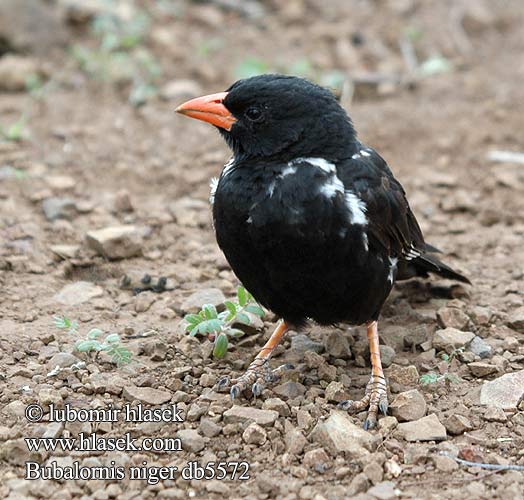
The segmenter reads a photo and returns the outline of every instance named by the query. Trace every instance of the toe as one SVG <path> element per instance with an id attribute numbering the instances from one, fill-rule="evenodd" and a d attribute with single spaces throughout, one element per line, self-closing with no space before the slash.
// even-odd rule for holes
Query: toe
<path id="1" fill-rule="evenodd" d="M 259 397 L 262 393 L 265 388 L 265 385 L 260 381 L 258 381 L 254 383 L 252 387 L 252 392 L 255 397 Z"/>
<path id="2" fill-rule="evenodd" d="M 367 417 L 364 423 L 364 429 L 366 430 L 370 430 L 375 428 L 377 424 L 377 419 L 375 415 L 371 413 L 368 413 Z"/>
<path id="3" fill-rule="evenodd" d="M 386 416 L 387 416 L 388 410 L 388 402 L 387 398 L 384 398 L 380 400 L 379 405 L 378 405 L 381 412 Z"/>
<path id="4" fill-rule="evenodd" d="M 235 385 L 231 387 L 230 392 L 230 396 L 232 400 L 233 400 L 239 397 L 241 392 L 241 388 L 237 385 Z"/>
<path id="5" fill-rule="evenodd" d="M 343 410 L 348 411 L 352 408 L 353 402 L 352 400 L 347 400 L 340 402 L 337 406 L 338 408 Z"/>

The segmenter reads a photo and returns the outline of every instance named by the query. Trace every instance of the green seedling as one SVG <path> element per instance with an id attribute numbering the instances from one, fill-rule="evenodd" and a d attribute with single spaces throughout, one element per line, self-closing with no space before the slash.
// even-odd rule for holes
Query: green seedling
<path id="1" fill-rule="evenodd" d="M 26 135 L 26 124 L 27 120 L 25 116 L 23 116 L 14 123 L 5 127 L 0 126 L 0 136 L 9 141 L 17 142 L 22 140 Z"/>
<path id="2" fill-rule="evenodd" d="M 203 305 L 201 310 L 196 314 L 187 314 L 184 319 L 186 323 L 185 328 L 186 332 L 191 336 L 208 336 L 214 343 L 213 356 L 219 359 L 224 357 L 227 353 L 229 342 L 229 338 L 237 338 L 244 335 L 243 331 L 233 327 L 234 324 L 241 323 L 248 325 L 251 323 L 248 313 L 254 314 L 262 318 L 264 315 L 264 311 L 256 302 L 251 294 L 244 287 L 239 287 L 237 291 L 237 296 L 236 301 L 227 301 L 224 303 L 226 310 L 219 313 L 214 305 L 208 304 Z"/>
<path id="3" fill-rule="evenodd" d="M 438 374 L 434 372 L 430 372 L 420 377 L 419 382 L 423 385 L 433 385 L 443 381 L 447 384 L 452 383 L 457 383 L 461 380 L 456 376 L 448 371 L 443 374 Z M 444 353 L 444 352 L 440 354 L 441 359 L 446 362 L 450 365 L 454 358 L 464 351 L 463 347 L 453 350 L 450 354 Z"/>
<path id="4" fill-rule="evenodd" d="M 111 333 L 107 334 L 102 330 L 98 328 L 94 328 L 89 331 L 84 339 L 80 339 L 76 341 L 75 346 L 76 351 L 89 354 L 96 353 L 95 359 L 98 359 L 99 353 L 104 352 L 111 357 L 112 362 L 119 366 L 129 363 L 132 357 L 131 351 L 127 348 L 121 345 L 121 341 L 120 336 L 116 333 Z M 70 319 L 64 316 L 53 316 L 54 325 L 58 328 L 64 330 L 71 334 L 78 334 L 78 321 Z"/>

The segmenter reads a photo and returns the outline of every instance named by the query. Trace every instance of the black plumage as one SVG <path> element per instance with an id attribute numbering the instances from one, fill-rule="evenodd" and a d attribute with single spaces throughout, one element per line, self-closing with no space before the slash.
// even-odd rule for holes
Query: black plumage
<path id="1" fill-rule="evenodd" d="M 409 206 L 404 190 L 380 155 L 359 141 L 350 118 L 330 92 L 303 79 L 278 75 L 265 75 L 236 82 L 227 92 L 188 102 L 179 108 L 181 112 L 215 124 L 233 151 L 233 157 L 224 169 L 213 189 L 213 218 L 218 243 L 236 275 L 257 300 L 292 325 L 301 326 L 310 318 L 323 325 L 344 322 L 352 324 L 370 324 L 378 319 L 381 308 L 396 280 L 433 273 L 466 282 L 467 279 L 444 264 L 434 254 L 436 249 L 426 244 L 416 219 Z"/>

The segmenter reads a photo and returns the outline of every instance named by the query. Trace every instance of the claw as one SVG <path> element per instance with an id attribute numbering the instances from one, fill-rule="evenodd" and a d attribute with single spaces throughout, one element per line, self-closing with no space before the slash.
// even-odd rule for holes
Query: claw
<path id="1" fill-rule="evenodd" d="M 235 400 L 234 399 L 239 397 L 241 392 L 240 387 L 237 385 L 233 385 L 230 390 L 230 394 L 231 400 Z"/>
<path id="2" fill-rule="evenodd" d="M 342 410 L 347 411 L 349 411 L 353 403 L 353 401 L 351 400 L 346 400 L 339 403 L 338 403 L 337 407 Z"/>
<path id="3" fill-rule="evenodd" d="M 252 387 L 252 392 L 255 397 L 256 397 L 260 396 L 265 388 L 264 384 L 261 382 L 255 382 Z"/>
<path id="4" fill-rule="evenodd" d="M 387 416 L 388 410 L 388 403 L 387 399 L 382 399 L 379 403 L 379 408 L 381 412 L 382 412 L 384 416 Z"/>

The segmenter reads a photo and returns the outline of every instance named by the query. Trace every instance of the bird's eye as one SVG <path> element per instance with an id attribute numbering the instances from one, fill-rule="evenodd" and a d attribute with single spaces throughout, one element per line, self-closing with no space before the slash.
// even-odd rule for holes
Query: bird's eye
<path id="1" fill-rule="evenodd" d="M 263 114 L 260 108 L 253 106 L 247 109 L 245 113 L 246 117 L 251 121 L 256 122 L 261 120 L 263 115 Z"/>

